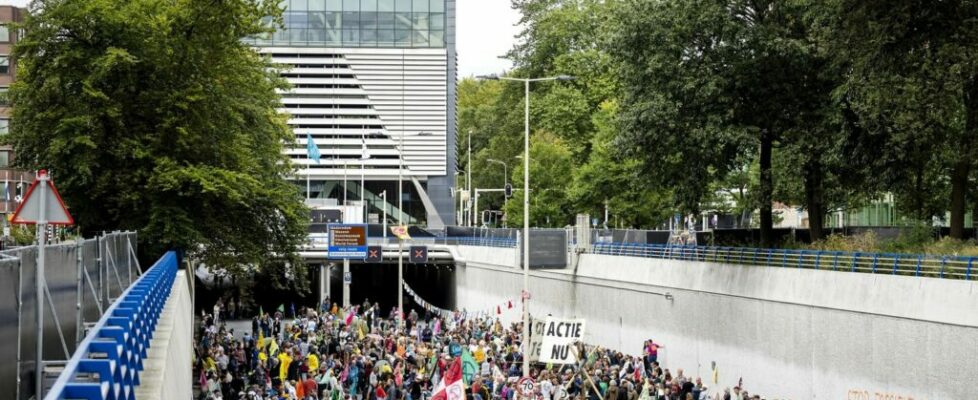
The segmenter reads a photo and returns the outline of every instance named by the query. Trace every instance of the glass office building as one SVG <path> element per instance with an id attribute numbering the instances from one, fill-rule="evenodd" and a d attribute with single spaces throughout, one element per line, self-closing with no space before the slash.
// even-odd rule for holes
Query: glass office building
<path id="1" fill-rule="evenodd" d="M 404 208 L 406 223 L 454 224 L 455 216 L 452 198 L 455 172 L 455 0 L 284 0 L 284 28 L 267 36 L 251 40 L 251 44 L 283 67 L 282 74 L 293 86 L 283 94 L 283 106 L 296 136 L 296 147 L 287 151 L 298 168 L 297 183 L 305 193 L 307 176 L 310 183 L 309 197 L 351 203 L 362 201 L 368 205 L 368 212 L 379 217 L 386 211 L 392 224 L 397 222 L 397 183 L 400 170 L 404 177 Z M 308 159 L 306 146 L 309 137 L 320 149 L 321 158 L 318 164 Z"/>

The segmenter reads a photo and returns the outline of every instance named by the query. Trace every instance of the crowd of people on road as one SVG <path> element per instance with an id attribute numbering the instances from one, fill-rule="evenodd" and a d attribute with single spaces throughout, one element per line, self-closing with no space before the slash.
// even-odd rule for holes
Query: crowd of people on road
<path id="1" fill-rule="evenodd" d="M 445 315 L 410 311 L 399 326 L 396 308 L 383 313 L 379 305 L 368 302 L 344 310 L 327 301 L 319 308 L 279 309 L 273 313 L 261 312 L 251 319 L 250 331 L 234 332 L 223 319 L 228 314 L 217 305 L 214 313 L 202 312 L 195 341 L 195 368 L 198 400 L 441 400 L 445 393 L 435 390 L 452 362 L 463 362 L 465 398 L 469 400 L 725 400 L 761 400 L 740 387 L 718 391 L 706 386 L 700 378 L 686 375 L 682 369 L 672 371 L 659 364 L 658 353 L 663 346 L 651 340 L 644 342 L 641 357 L 588 345 L 579 365 L 552 365 L 531 362 L 532 389 L 517 387 L 522 376 L 521 323 L 505 325 L 492 316 L 470 316 L 461 311 Z"/>

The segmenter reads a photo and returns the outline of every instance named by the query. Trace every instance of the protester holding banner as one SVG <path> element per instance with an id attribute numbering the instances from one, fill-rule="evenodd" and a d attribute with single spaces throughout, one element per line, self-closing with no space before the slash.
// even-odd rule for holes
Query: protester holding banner
<path id="1" fill-rule="evenodd" d="M 642 355 L 635 356 L 597 347 L 582 345 L 586 325 L 584 320 L 548 318 L 534 321 L 534 335 L 541 335 L 539 356 L 531 357 L 531 380 L 522 379 L 522 327 L 518 323 L 505 327 L 493 312 L 472 313 L 423 307 L 424 313 L 409 312 L 406 319 L 411 322 L 397 331 L 397 309 L 384 314 L 377 304 L 366 303 L 346 309 L 329 306 L 324 314 L 319 307 L 298 309 L 287 318 L 282 307 L 272 315 L 262 311 L 250 321 L 252 333 L 239 338 L 225 326 L 226 321 L 205 314 L 197 330 L 195 376 L 199 377 L 198 399 L 299 400 L 688 400 L 761 399 L 747 396 L 742 384 L 730 392 L 709 390 L 700 378 L 691 379 L 680 369 L 674 374 L 660 364 L 659 351 L 666 347 L 651 340 L 644 342 Z"/>

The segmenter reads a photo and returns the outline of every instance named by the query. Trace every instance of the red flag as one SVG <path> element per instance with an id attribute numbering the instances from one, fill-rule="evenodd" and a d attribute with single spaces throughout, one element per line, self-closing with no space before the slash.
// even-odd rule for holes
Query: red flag
<path id="1" fill-rule="evenodd" d="M 461 357 L 456 357 L 452 364 L 446 371 L 443 377 L 434 390 L 434 394 L 431 400 L 465 400 L 465 393 L 462 375 Z"/>
<path id="2" fill-rule="evenodd" d="M 508 302 L 508 308 L 511 309 L 513 308 L 513 305 L 511 300 L 509 301 Z"/>
<path id="3" fill-rule="evenodd" d="M 501 315 L 501 307 L 499 306 L 497 306 L 497 315 Z"/>

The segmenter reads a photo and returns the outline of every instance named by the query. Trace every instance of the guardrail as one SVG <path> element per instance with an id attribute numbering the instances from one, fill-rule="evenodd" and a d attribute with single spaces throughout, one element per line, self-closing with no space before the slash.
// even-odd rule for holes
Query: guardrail
<path id="1" fill-rule="evenodd" d="M 143 367 L 142 361 L 146 356 L 157 322 L 171 290 L 177 269 L 177 258 L 174 251 L 166 253 L 113 303 L 107 309 L 103 316 L 88 332 L 56 381 L 44 398 L 50 400 L 84 399 L 91 400 L 135 400 L 134 386 L 139 385 L 139 372 Z"/>
<path id="2" fill-rule="evenodd" d="M 594 254 L 729 263 L 788 268 L 800 268 L 881 274 L 904 275 L 968 280 L 977 279 L 975 272 L 977 257 L 921 255 L 915 254 L 845 252 L 839 251 L 793 250 L 734 247 L 686 246 L 674 246 L 636 243 L 596 243 L 591 246 L 590 252 Z"/>

